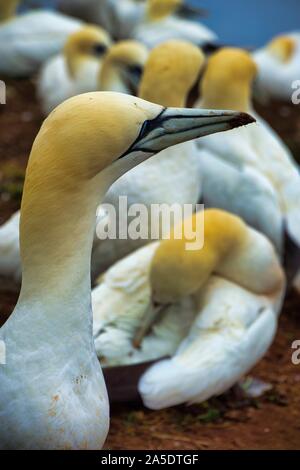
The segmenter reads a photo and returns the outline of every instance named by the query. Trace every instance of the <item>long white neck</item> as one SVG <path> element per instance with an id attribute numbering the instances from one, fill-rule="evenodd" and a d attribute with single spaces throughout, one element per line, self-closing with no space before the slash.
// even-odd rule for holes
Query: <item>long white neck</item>
<path id="1" fill-rule="evenodd" d="M 89 183 L 83 187 L 66 194 L 63 187 L 53 193 L 50 187 L 45 187 L 39 191 L 39 199 L 36 204 L 30 201 L 30 206 L 26 206 L 26 191 L 25 193 L 21 218 L 21 254 L 23 262 L 23 276 L 21 293 L 19 302 L 38 302 L 42 299 L 43 303 L 48 308 L 52 304 L 57 309 L 58 304 L 65 306 L 72 304 L 72 299 L 79 296 L 85 304 L 89 305 L 90 287 L 90 261 L 94 230 L 96 210 L 99 203 L 107 190 L 107 186 L 101 188 L 101 184 L 96 184 L 93 180 L 93 184 Z M 29 210 L 31 215 L 28 221 Z"/>

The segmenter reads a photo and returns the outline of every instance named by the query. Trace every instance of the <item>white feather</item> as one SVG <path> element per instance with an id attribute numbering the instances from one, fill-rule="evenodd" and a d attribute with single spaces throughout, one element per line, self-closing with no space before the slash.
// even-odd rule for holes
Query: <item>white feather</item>
<path id="1" fill-rule="evenodd" d="M 45 11 L 37 11 L 23 14 L 0 25 L 0 74 L 14 77 L 31 75 L 37 71 L 41 65 L 54 55 L 60 52 L 69 34 L 70 34 L 80 29 L 82 23 L 79 21 L 55 12 Z"/>
<path id="2" fill-rule="evenodd" d="M 295 81 L 300 79 L 300 35 L 299 31 L 294 33 L 284 35 L 291 38 L 296 42 L 296 48 L 291 59 L 286 62 L 284 62 L 271 53 L 268 47 L 261 48 L 253 54 L 253 58 L 257 65 L 258 69 L 258 75 L 255 81 L 255 95 L 257 99 L 263 103 L 267 102 L 271 99 L 276 99 L 291 102 L 291 98 L 294 91 L 292 86 Z"/>
<path id="3" fill-rule="evenodd" d="M 238 214 L 244 217 L 246 221 L 263 230 L 266 235 L 270 237 L 270 226 L 276 228 L 277 232 L 271 235 L 271 239 L 277 247 L 282 237 L 281 231 L 284 224 L 295 243 L 300 244 L 300 176 L 298 168 L 289 150 L 271 128 L 260 118 L 251 112 L 257 119 L 257 123 L 239 129 L 235 129 L 230 132 L 206 137 L 198 141 L 199 155 L 200 162 L 202 151 L 209 152 L 213 157 L 222 161 L 226 165 L 231 167 L 224 171 L 227 176 L 226 183 L 223 179 L 223 173 L 217 174 L 217 167 L 209 169 L 208 156 L 204 154 L 206 168 L 213 175 L 215 192 L 207 179 L 203 194 L 203 198 L 209 206 L 226 207 L 227 210 L 236 212 L 238 204 Z M 248 202 L 242 196 L 241 205 L 233 200 L 233 188 L 241 183 L 242 179 L 248 177 L 247 185 L 251 193 L 253 187 L 253 197 L 249 197 Z M 259 199 L 268 205 L 262 205 L 259 209 Z M 240 193 L 236 192 L 236 199 L 240 199 Z M 272 216 L 267 214 L 270 207 Z M 261 222 L 266 216 L 266 224 Z M 254 205 L 250 210 L 248 206 L 252 206 L 252 199 Z M 230 173 L 232 174 L 232 182 L 229 178 Z M 226 192 L 230 197 L 226 200 Z M 257 212 L 253 212 L 254 206 Z M 267 227 L 269 220 L 271 225 Z M 270 221 L 274 215 L 275 219 Z M 232 171 L 232 166 L 236 171 Z"/>

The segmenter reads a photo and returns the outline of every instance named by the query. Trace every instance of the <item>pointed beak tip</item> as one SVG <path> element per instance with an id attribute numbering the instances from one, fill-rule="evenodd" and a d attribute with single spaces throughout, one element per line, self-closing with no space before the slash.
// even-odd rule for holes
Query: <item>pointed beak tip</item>
<path id="1" fill-rule="evenodd" d="M 242 112 L 237 114 L 236 116 L 230 123 L 232 127 L 233 128 L 245 126 L 256 122 L 256 119 L 248 113 Z"/>

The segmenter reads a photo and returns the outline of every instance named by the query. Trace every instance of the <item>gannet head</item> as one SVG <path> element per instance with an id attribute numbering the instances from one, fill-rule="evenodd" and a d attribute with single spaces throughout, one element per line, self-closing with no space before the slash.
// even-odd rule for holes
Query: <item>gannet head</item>
<path id="1" fill-rule="evenodd" d="M 194 45 L 188 42 L 180 40 L 170 40 L 155 47 L 151 52 L 147 61 L 141 83 L 139 92 L 139 96 L 146 100 L 166 106 L 181 107 L 185 106 L 188 93 L 196 82 L 198 78 L 205 61 L 204 55 L 200 49 Z"/>
<path id="2" fill-rule="evenodd" d="M 139 84 L 148 55 L 148 49 L 140 42 L 132 40 L 125 40 L 114 44 L 106 55 L 104 59 L 100 73 L 99 79 L 101 90 L 106 91 L 123 91 L 118 89 L 121 87 L 125 90 L 131 91 L 135 94 Z"/>
<path id="3" fill-rule="evenodd" d="M 11 18 L 15 15 L 17 8 L 20 4 L 20 0 L 0 0 L 0 22 L 3 21 L 7 20 Z"/>
<path id="4" fill-rule="evenodd" d="M 250 54 L 244 50 L 236 48 L 224 48 L 212 55 L 208 61 L 207 67 L 201 85 L 202 103 L 203 107 L 208 107 L 212 109 L 233 109 L 247 112 L 249 108 L 251 97 L 251 86 L 257 72 L 257 67 Z"/>
<path id="5" fill-rule="evenodd" d="M 272 55 L 274 57 L 281 62 L 288 63 L 291 59 L 295 51 L 296 47 L 296 41 L 292 37 L 283 35 L 275 38 L 270 42 L 267 48 Z"/>
<path id="6" fill-rule="evenodd" d="M 221 210 L 211 209 L 203 213 L 199 212 L 184 221 L 172 231 L 170 238 L 161 242 L 152 261 L 150 273 L 150 281 L 152 289 L 152 297 L 154 304 L 164 304 L 173 303 L 186 296 L 194 294 L 207 280 L 223 257 L 234 249 L 238 248 L 245 238 L 246 234 L 246 226 L 240 218 Z M 203 230 L 203 244 L 197 249 L 189 249 L 197 240 L 199 230 Z"/>
<path id="7" fill-rule="evenodd" d="M 64 53 L 67 63 L 70 75 L 74 78 L 76 74 L 76 72 L 82 61 L 89 59 L 95 59 L 100 61 L 107 51 L 111 43 L 110 37 L 106 31 L 98 26 L 86 26 L 72 34 L 68 38 L 64 47 Z"/>
<path id="8" fill-rule="evenodd" d="M 54 110 L 44 122 L 33 145 L 27 168 L 21 210 L 20 236 L 23 271 L 23 279 L 36 277 L 37 265 L 40 265 L 46 246 L 48 254 L 52 249 L 55 262 L 52 278 L 55 285 L 57 265 L 65 262 L 66 251 L 74 257 L 73 244 L 65 236 L 65 231 L 74 232 L 74 225 L 78 231 L 76 240 L 85 237 L 82 225 L 88 225 L 89 241 L 92 242 L 96 209 L 101 199 L 112 184 L 127 171 L 159 152 L 173 145 L 212 133 L 226 130 L 254 121 L 249 115 L 228 111 L 218 111 L 176 108 L 166 108 L 129 95 L 110 92 L 92 92 L 74 97 L 66 101 Z M 41 266 L 41 270 L 49 281 L 50 274 Z M 86 243 L 86 257 L 89 258 L 90 244 Z M 49 220 L 55 220 L 50 231 Z M 69 208 L 62 215 L 61 207 Z M 57 246 L 57 240 L 61 240 L 60 247 Z M 78 218 L 78 211 L 79 206 L 81 212 Z M 31 283 L 27 284 L 31 290 Z"/>
<path id="9" fill-rule="evenodd" d="M 64 182 L 75 177 L 77 183 L 84 178 L 92 178 L 108 167 L 113 166 L 116 178 L 135 165 L 170 146 L 205 135 L 230 129 L 253 122 L 253 118 L 247 114 L 228 111 L 219 111 L 188 109 L 166 108 L 129 95 L 110 92 L 92 92 L 74 97 L 66 101 L 55 109 L 45 121 L 35 141 L 32 154 L 29 163 L 37 166 L 46 164 L 42 159 L 48 158 L 49 170 L 45 176 L 53 176 L 56 170 L 65 172 Z M 53 152 L 42 152 L 43 147 L 53 145 Z M 58 157 L 53 159 L 54 150 L 58 151 Z"/>
<path id="10" fill-rule="evenodd" d="M 181 0 L 148 0 L 147 6 L 148 10 L 148 15 L 149 19 L 154 21 L 156 20 L 160 20 L 176 12 L 177 8 L 178 8 L 182 5 L 183 1 Z"/>

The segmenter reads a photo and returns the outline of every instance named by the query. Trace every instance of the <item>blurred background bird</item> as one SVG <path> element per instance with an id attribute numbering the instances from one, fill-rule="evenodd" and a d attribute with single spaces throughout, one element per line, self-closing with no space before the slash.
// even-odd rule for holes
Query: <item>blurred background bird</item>
<path id="1" fill-rule="evenodd" d="M 254 52 L 253 56 L 258 68 L 258 72 L 255 81 L 255 95 L 258 100 L 265 104 L 272 100 L 279 100 L 289 102 L 291 99 L 292 90 L 295 89 L 294 83 L 300 75 L 300 32 L 296 32 L 276 37 L 271 42 L 261 49 Z"/>
<path id="2" fill-rule="evenodd" d="M 38 84 L 38 93 L 42 104 L 43 110 L 46 115 L 50 113 L 53 109 L 65 100 L 73 96 L 86 92 L 98 90 L 98 78 L 104 56 L 111 44 L 110 36 L 101 28 L 93 26 L 86 26 L 69 36 L 66 42 L 62 53 L 50 59 L 43 67 L 40 74 Z"/>
<path id="3" fill-rule="evenodd" d="M 92 293 L 94 316 L 94 336 L 97 353 L 104 366 L 144 362 L 167 356 L 174 356 L 169 360 L 161 361 L 149 369 L 141 379 L 139 389 L 145 404 L 151 408 L 158 409 L 186 402 L 200 402 L 225 391 L 253 366 L 270 346 L 277 328 L 277 317 L 280 313 L 285 287 L 284 275 L 272 244 L 262 235 L 246 226 L 239 218 L 221 210 L 208 210 L 180 223 L 180 233 L 176 226 L 168 239 L 144 247 L 118 262 L 100 278 L 99 285 Z M 203 230 L 204 246 L 190 248 L 192 243 L 199 243 L 197 232 Z"/>
<path id="4" fill-rule="evenodd" d="M 198 105 L 202 107 L 242 110 L 254 114 L 258 123 L 234 132 L 230 136 L 226 135 L 208 137 L 199 143 L 199 158 L 205 160 L 203 182 L 204 180 L 203 199 L 208 206 L 222 208 L 236 213 L 265 234 L 272 240 L 279 254 L 283 254 L 284 229 L 298 246 L 300 246 L 300 176 L 298 167 L 290 151 L 278 136 L 253 110 L 251 91 L 253 81 L 257 73 L 256 65 L 248 53 L 238 48 L 224 48 L 210 57 L 201 85 L 201 99 Z"/>
<path id="5" fill-rule="evenodd" d="M 81 21 L 64 15 L 57 12 L 41 10 L 36 10 L 18 14 L 16 9 L 22 0 L 0 0 L 0 54 L 1 58 L 0 69 L 0 73 L 5 76 L 16 77 L 20 77 L 29 76 L 38 71 L 39 67 L 52 56 L 60 52 L 69 34 L 73 33 L 81 27 L 82 23 Z"/>
<path id="6" fill-rule="evenodd" d="M 95 22 L 106 28 L 115 39 L 122 39 L 130 37 L 137 39 L 145 43 L 148 47 L 152 47 L 166 40 L 175 38 L 188 40 L 200 46 L 206 43 L 216 42 L 217 36 L 210 29 L 197 21 L 203 12 L 201 8 L 196 7 L 192 8 L 185 0 L 138 0 L 124 0 L 120 1 L 116 0 L 77 0 L 73 1 L 67 0 L 60 0 L 59 3 L 60 8 L 63 12 L 74 15 L 87 21 Z"/>

